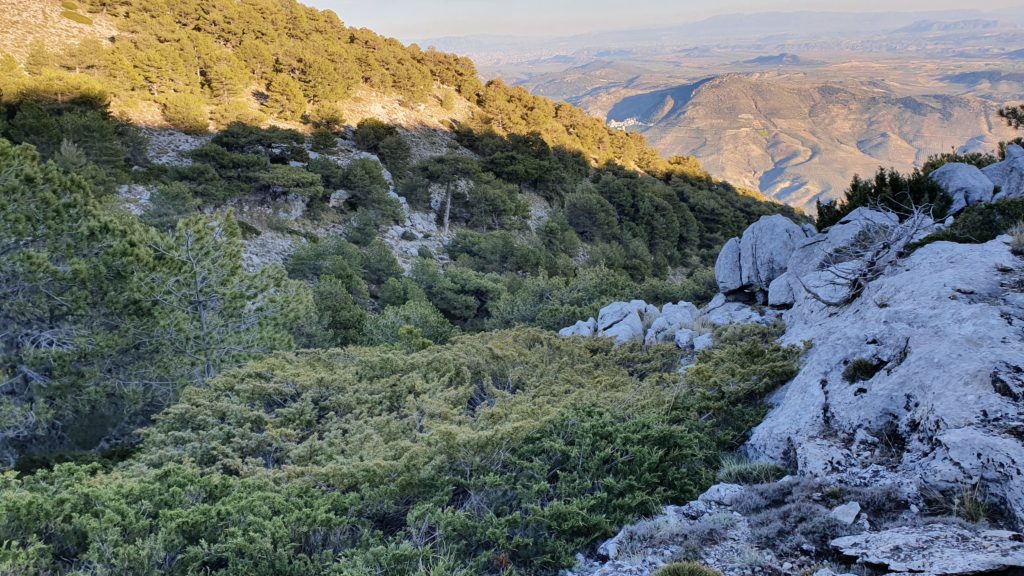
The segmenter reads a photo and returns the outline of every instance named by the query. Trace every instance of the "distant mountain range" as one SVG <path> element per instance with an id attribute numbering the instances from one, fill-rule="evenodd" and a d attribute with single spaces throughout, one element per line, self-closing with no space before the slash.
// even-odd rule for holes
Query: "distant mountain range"
<path id="1" fill-rule="evenodd" d="M 1009 133 L 995 113 L 999 106 L 1024 96 L 1024 9 L 985 12 L 977 10 L 853 13 L 809 11 L 716 16 L 702 21 L 650 29 L 613 31 L 558 38 L 473 37 L 441 39 L 427 43 L 475 57 L 485 75 L 501 77 L 532 92 L 577 105 L 614 126 L 642 133 L 664 154 L 693 154 L 715 175 L 799 207 L 813 208 L 814 199 L 839 196 L 855 172 L 865 176 L 886 165 L 908 171 L 934 154 L 967 144 L 973 150 L 990 150 Z"/>
<path id="2" fill-rule="evenodd" d="M 785 52 L 781 54 L 760 56 L 740 62 L 744 64 L 758 66 L 813 66 L 826 64 L 826 62 L 821 60 L 809 59 L 801 57 L 795 54 Z"/>
<path id="3" fill-rule="evenodd" d="M 699 46 L 721 43 L 734 44 L 766 39 L 774 41 L 818 39 L 832 42 L 882 33 L 904 35 L 992 32 L 1024 25 L 1024 10 L 1013 9 L 997 12 L 986 12 L 978 10 L 957 10 L 914 12 L 839 12 L 809 11 L 719 15 L 700 21 L 662 27 L 598 32 L 564 37 L 535 37 L 479 35 L 420 39 L 414 40 L 419 44 L 473 56 L 481 63 L 502 59 L 506 61 L 556 53 L 572 53 L 576 51 L 622 49 L 633 51 L 655 48 L 662 49 Z"/>

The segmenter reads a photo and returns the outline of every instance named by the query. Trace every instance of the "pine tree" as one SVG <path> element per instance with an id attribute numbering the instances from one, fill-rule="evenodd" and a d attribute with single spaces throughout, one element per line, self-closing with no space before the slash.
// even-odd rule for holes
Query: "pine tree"
<path id="1" fill-rule="evenodd" d="M 287 280 L 283 268 L 271 266 L 253 274 L 242 269 L 242 246 L 239 228 L 233 217 L 229 215 L 221 219 L 210 220 L 199 215 L 180 222 L 173 236 L 167 238 L 154 248 L 157 264 L 151 274 L 141 279 L 143 292 L 154 305 L 154 316 L 160 322 L 157 336 L 165 352 L 166 371 L 179 373 L 184 380 L 199 383 L 204 382 L 226 369 L 274 350 L 290 348 L 293 344 L 291 333 L 297 324 L 309 318 L 312 310 L 311 294 L 299 283 Z"/>

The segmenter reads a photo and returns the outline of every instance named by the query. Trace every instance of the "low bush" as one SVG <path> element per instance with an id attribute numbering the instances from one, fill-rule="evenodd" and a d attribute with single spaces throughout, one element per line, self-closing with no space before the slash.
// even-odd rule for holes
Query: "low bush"
<path id="1" fill-rule="evenodd" d="M 191 389 L 147 430 L 139 453 L 113 469 L 67 464 L 26 477 L 0 475 L 0 563 L 10 572 L 69 574 L 85 564 L 113 573 L 304 575 L 335 573 L 357 576 L 376 574 L 555 574 L 574 563 L 574 555 L 636 518 L 656 513 L 667 502 L 691 499 L 710 484 L 717 452 L 735 446 L 732 424 L 749 427 L 765 393 L 795 370 L 796 352 L 774 345 L 733 343 L 704 356 L 682 377 L 658 355 L 645 362 L 641 349 L 613 350 L 611 342 L 566 340 L 538 330 L 517 330 L 462 337 L 418 351 L 409 329 L 414 314 L 395 313 L 398 347 L 356 348 L 275 355 Z"/>
<path id="2" fill-rule="evenodd" d="M 977 204 L 968 207 L 956 218 L 952 225 L 913 244 L 908 248 L 913 249 L 938 241 L 948 241 L 962 243 L 982 243 L 990 241 L 1007 232 L 1024 219 L 1024 199 L 1005 199 L 996 202 Z"/>
<path id="3" fill-rule="evenodd" d="M 660 568 L 654 573 L 654 576 L 721 576 L 721 573 L 713 569 L 694 562 L 681 562 L 667 565 Z"/>
<path id="4" fill-rule="evenodd" d="M 875 376 L 884 366 L 885 363 L 865 358 L 858 358 L 849 362 L 843 371 L 842 376 L 845 382 L 852 384 L 858 382 L 869 380 Z"/>
<path id="5" fill-rule="evenodd" d="M 180 93 L 168 96 L 163 103 L 163 114 L 165 121 L 173 127 L 186 133 L 199 134 L 207 132 L 209 128 L 209 114 L 205 102 L 201 97 L 187 93 Z"/>
<path id="6" fill-rule="evenodd" d="M 1010 249 L 1014 255 L 1024 257 L 1024 222 L 1019 222 L 1009 229 L 1007 233 L 1011 236 Z"/>
<path id="7" fill-rule="evenodd" d="M 745 485 L 770 483 L 778 480 L 787 475 L 787 470 L 781 466 L 775 464 L 763 462 L 752 462 L 738 455 L 733 455 L 722 458 L 722 463 L 717 476 L 718 481 L 726 483 Z"/>
<path id="8" fill-rule="evenodd" d="M 990 494 L 982 482 L 968 484 L 952 489 L 927 488 L 923 491 L 925 503 L 925 513 L 931 516 L 948 516 L 962 519 L 975 524 L 991 521 L 997 517 L 997 508 L 992 505 Z"/>

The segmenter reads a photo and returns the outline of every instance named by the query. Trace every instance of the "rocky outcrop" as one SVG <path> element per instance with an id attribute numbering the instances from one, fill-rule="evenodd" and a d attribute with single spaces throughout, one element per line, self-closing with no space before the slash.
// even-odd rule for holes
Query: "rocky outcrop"
<path id="1" fill-rule="evenodd" d="M 900 527 L 880 532 L 846 536 L 830 542 L 845 555 L 856 559 L 862 563 L 881 567 L 893 573 L 908 573 L 947 576 L 990 573 L 1015 574 L 1024 573 L 1024 537 L 1019 533 L 1002 530 L 973 530 L 959 526 L 944 524 Z"/>
<path id="2" fill-rule="evenodd" d="M 900 512 L 908 503 L 891 499 L 885 490 L 829 486 L 810 480 L 787 477 L 775 483 L 755 486 L 717 484 L 686 505 L 664 507 L 660 515 L 632 524 L 598 546 L 595 559 L 579 557 L 577 567 L 566 576 L 651 576 L 662 566 L 687 557 L 729 576 L 812 574 L 816 576 L 837 576 L 837 571 L 821 567 L 821 558 L 844 559 L 847 563 L 860 565 L 859 573 L 895 576 L 914 574 L 954 576 L 981 574 L 1016 574 L 1024 572 L 1024 536 L 1016 532 L 945 522 L 932 522 L 911 507 Z M 865 497 L 873 502 L 868 509 L 853 501 L 829 510 L 828 499 L 845 492 Z M 872 529 L 874 524 L 893 523 L 892 528 Z"/>
<path id="3" fill-rule="evenodd" d="M 991 179 L 975 166 L 962 163 L 950 163 L 944 165 L 930 174 L 930 178 L 935 182 L 952 197 L 953 203 L 950 210 L 952 214 L 958 213 L 968 206 L 973 204 L 992 201 L 994 185 Z"/>
<path id="4" fill-rule="evenodd" d="M 593 317 L 585 321 L 578 321 L 575 325 L 564 328 L 558 332 L 560 337 L 570 337 L 574 336 L 585 337 L 593 337 L 597 332 L 597 322 Z"/>
<path id="5" fill-rule="evenodd" d="M 640 300 L 612 303 L 600 310 L 597 318 L 578 322 L 559 331 L 559 336 L 601 337 L 613 339 L 617 345 L 633 341 L 640 341 L 647 345 L 674 343 L 682 350 L 697 351 L 711 346 L 713 337 L 710 331 L 717 327 L 732 324 L 759 324 L 768 325 L 778 320 L 779 312 L 771 310 L 759 311 L 745 304 L 727 301 L 721 296 L 701 309 L 688 302 L 669 303 L 660 308 Z"/>
<path id="6" fill-rule="evenodd" d="M 958 499 L 970 486 L 1012 525 L 1024 525 L 1024 296 L 1024 259 L 1011 254 L 1007 235 L 983 244 L 930 243 L 906 255 L 909 242 L 941 227 L 924 216 L 900 221 L 895 215 L 860 208 L 824 232 L 797 238 L 784 269 L 758 268 L 758 282 L 778 272 L 767 287 L 770 309 L 764 312 L 720 294 L 699 314 L 700 325 L 781 321 L 787 326 L 781 343 L 806 347 L 798 376 L 768 398 L 772 409 L 743 446 L 749 459 L 777 464 L 821 485 L 808 500 L 775 505 L 787 524 L 813 511 L 813 526 L 833 526 L 831 546 L 852 562 L 869 565 L 878 574 L 1024 574 L 1024 536 L 983 525 L 952 524 L 924 516 L 925 505 L 937 498 Z M 647 574 L 677 555 L 710 522 L 724 521 L 729 526 L 687 553 L 728 575 L 795 573 L 829 554 L 819 547 L 785 552 L 759 539 L 770 516 L 752 516 L 737 502 L 760 502 L 779 489 L 768 485 L 753 492 L 719 487 L 685 506 L 667 507 L 662 515 L 629 527 L 601 548 L 600 560 L 580 559 L 577 575 Z M 686 351 L 708 344 L 699 333 L 685 327 L 673 339 Z M 718 280 L 730 277 L 734 254 L 719 261 Z M 848 273 L 861 274 L 855 287 L 837 287 Z M 821 494 L 846 491 L 848 497 L 824 503 Z M 873 508 L 888 500 L 896 510 L 887 516 Z M 743 241 L 738 241 L 740 264 L 744 268 Z"/>
<path id="7" fill-rule="evenodd" d="M 676 340 L 676 334 L 685 328 L 693 325 L 700 314 L 699 308 L 688 302 L 680 302 L 676 304 L 666 304 L 662 309 L 658 318 L 654 320 L 646 334 L 644 341 L 647 345 L 672 342 Z"/>
<path id="8" fill-rule="evenodd" d="M 1007 146 L 1005 160 L 986 167 L 981 171 L 999 188 L 999 192 L 994 196 L 994 200 L 999 200 L 1007 198 L 1024 198 L 1024 149 L 1017 145 L 1012 144 Z"/>
<path id="9" fill-rule="evenodd" d="M 878 473 L 882 455 L 854 441 L 859 432 L 896 447 L 885 467 L 890 475 L 912 485 L 922 482 L 950 487 L 983 482 L 1008 504 L 1011 514 L 1024 521 L 1024 445 L 1013 438 L 1024 403 L 1004 391 L 1017 385 L 999 386 L 998 381 L 1013 381 L 1024 369 L 1024 303 L 1011 278 L 1020 273 L 1022 262 L 1010 254 L 1005 237 L 982 245 L 936 243 L 925 246 L 869 284 L 862 294 L 847 307 L 830 307 L 803 294 L 784 316 L 788 328 L 783 341 L 793 344 L 812 341 L 798 376 L 774 396 L 774 409 L 753 432 L 746 449 L 753 456 L 791 464 L 804 473 L 857 475 Z"/>
<path id="10" fill-rule="evenodd" d="M 722 293 L 727 294 L 743 291 L 747 291 L 762 295 L 768 292 L 769 287 L 773 281 L 786 271 L 790 259 L 798 244 L 806 238 L 806 230 L 781 215 L 763 216 L 745 231 L 740 239 L 733 238 L 728 241 L 720 253 L 715 266 L 716 280 Z"/>
<path id="11" fill-rule="evenodd" d="M 772 281 L 786 271 L 791 256 L 798 242 L 805 238 L 804 230 L 786 217 L 780 215 L 764 216 L 749 227 L 742 235 L 740 260 L 743 285 L 759 291 L 766 291 Z"/>

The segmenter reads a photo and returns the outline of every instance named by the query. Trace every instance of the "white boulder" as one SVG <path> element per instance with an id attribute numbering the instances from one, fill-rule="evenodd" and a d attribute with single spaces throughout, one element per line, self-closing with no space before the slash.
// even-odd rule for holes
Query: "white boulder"
<path id="1" fill-rule="evenodd" d="M 975 166 L 963 163 L 948 163 L 931 173 L 929 177 L 952 197 L 953 201 L 951 213 L 956 214 L 970 205 L 991 201 L 993 196 L 994 184 L 982 171 Z"/>
<path id="2" fill-rule="evenodd" d="M 695 337 L 693 340 L 693 349 L 698 352 L 705 349 L 709 348 L 713 346 L 713 335 L 709 333 Z"/>
<path id="3" fill-rule="evenodd" d="M 1008 146 L 1006 160 L 985 167 L 982 171 L 1000 190 L 992 199 L 996 200 L 1024 197 L 1024 151 L 1021 151 L 1020 146 Z"/>
<path id="4" fill-rule="evenodd" d="M 765 292 L 773 280 L 787 271 L 789 261 L 798 244 L 806 238 L 804 230 L 786 217 L 779 215 L 763 216 L 744 231 L 740 243 L 740 262 L 742 286 L 753 288 Z"/>
<path id="5" fill-rule="evenodd" d="M 802 359 L 799 375 L 772 396 L 773 409 L 752 432 L 746 451 L 750 457 L 784 463 L 796 460 L 801 474 L 832 475 L 870 467 L 851 451 L 858 430 L 901 438 L 892 471 L 906 478 L 924 478 L 950 487 L 983 480 L 995 497 L 1006 501 L 1011 515 L 1024 522 L 1024 444 L 1000 431 L 999 422 L 1018 421 L 1024 403 L 1024 299 L 1017 298 L 1008 279 L 1024 273 L 1023 262 L 1011 255 L 1005 237 L 983 244 L 932 243 L 884 270 L 848 305 L 832 308 L 810 298 L 798 298 L 793 308 L 783 314 L 788 328 L 782 342 L 797 346 L 812 342 Z M 867 379 L 843 374 L 849 364 L 855 360 L 868 360 L 878 367 Z M 812 286 L 817 272 L 802 277 Z"/>
<path id="6" fill-rule="evenodd" d="M 636 312 L 631 312 L 625 318 L 611 326 L 599 332 L 597 336 L 613 339 L 616 345 L 620 345 L 630 341 L 643 339 L 644 335 L 644 325 L 640 315 Z"/>
<path id="7" fill-rule="evenodd" d="M 595 319 L 591 318 L 586 321 L 579 321 L 572 326 L 564 328 L 559 331 L 559 336 L 564 337 L 570 337 L 574 336 L 585 337 L 593 337 L 597 331 L 597 322 Z"/>
<path id="8" fill-rule="evenodd" d="M 741 246 L 739 238 L 733 238 L 728 240 L 721 250 L 717 258 L 715 268 L 716 280 L 720 291 L 724 293 L 735 291 L 741 288 L 743 284 L 741 265 L 740 261 L 741 255 Z"/>
<path id="9" fill-rule="evenodd" d="M 666 304 L 662 309 L 659 316 L 651 323 L 644 340 L 647 345 L 672 342 L 676 332 L 685 326 L 691 325 L 699 314 L 697 307 L 690 302 L 680 302 L 676 304 Z"/>
<path id="10" fill-rule="evenodd" d="M 830 516 L 837 521 L 845 525 L 851 525 L 854 523 L 861 511 L 861 507 L 859 503 L 855 502 L 850 502 L 836 507 L 831 511 Z"/>
<path id="11" fill-rule="evenodd" d="M 674 336 L 674 341 L 677 347 L 683 350 L 692 350 L 694 346 L 694 340 L 698 335 L 694 330 L 684 328 L 677 331 Z"/>

